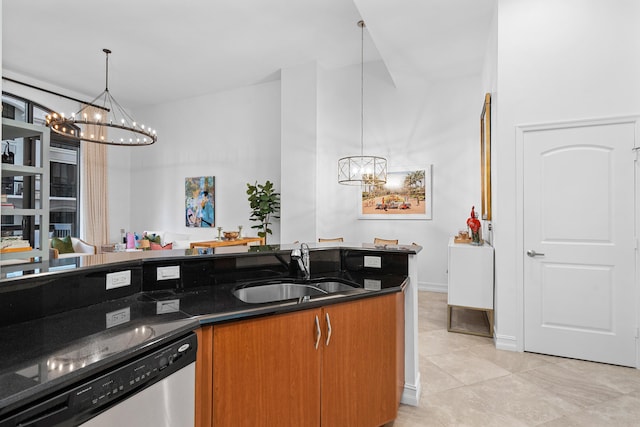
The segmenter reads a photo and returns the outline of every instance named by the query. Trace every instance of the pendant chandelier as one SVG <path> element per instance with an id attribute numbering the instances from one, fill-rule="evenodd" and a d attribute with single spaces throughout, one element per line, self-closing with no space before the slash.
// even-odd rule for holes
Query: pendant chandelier
<path id="1" fill-rule="evenodd" d="M 108 71 L 109 49 L 102 49 L 106 56 L 105 77 L 105 90 L 92 101 L 77 112 L 68 117 L 63 113 L 53 113 L 46 116 L 46 125 L 54 132 L 73 140 L 120 146 L 144 146 L 154 144 L 157 140 L 156 131 L 142 124 L 138 124 L 118 103 L 109 92 Z"/>
<path id="2" fill-rule="evenodd" d="M 386 183 L 387 177 L 387 161 L 385 158 L 376 156 L 365 156 L 364 153 L 364 57 L 364 31 L 365 23 L 361 20 L 357 24 L 361 29 L 361 139 L 361 151 L 359 156 L 349 156 L 338 159 L 338 183 L 348 185 L 381 185 Z"/>

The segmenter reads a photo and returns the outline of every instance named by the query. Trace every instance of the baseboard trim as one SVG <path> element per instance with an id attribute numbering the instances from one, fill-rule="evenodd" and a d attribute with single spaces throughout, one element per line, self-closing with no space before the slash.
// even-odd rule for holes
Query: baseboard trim
<path id="1" fill-rule="evenodd" d="M 494 330 L 494 342 L 496 349 L 502 350 L 513 351 L 518 351 L 516 338 L 512 336 L 502 335 L 496 334 Z"/>
<path id="2" fill-rule="evenodd" d="M 403 391 L 401 398 L 400 403 L 412 406 L 418 406 L 421 394 L 420 372 L 418 372 L 416 376 L 416 385 L 408 384 L 405 383 Z"/>
<path id="3" fill-rule="evenodd" d="M 426 291 L 442 293 L 447 293 L 448 291 L 448 285 L 446 284 L 426 282 L 419 282 L 418 285 L 418 290 L 421 291 Z"/>

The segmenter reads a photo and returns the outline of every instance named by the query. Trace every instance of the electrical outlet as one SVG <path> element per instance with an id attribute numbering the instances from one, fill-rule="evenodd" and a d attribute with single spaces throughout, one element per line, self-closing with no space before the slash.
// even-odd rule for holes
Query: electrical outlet
<path id="1" fill-rule="evenodd" d="M 110 328 L 130 321 L 130 307 L 128 307 L 123 309 L 114 311 L 106 314 L 106 328 Z"/>
<path id="2" fill-rule="evenodd" d="M 157 281 L 175 279 L 180 279 L 180 266 L 175 266 L 157 267 Z"/>
<path id="3" fill-rule="evenodd" d="M 364 256 L 364 267 L 377 268 L 381 268 L 381 257 L 377 256 Z"/>
<path id="4" fill-rule="evenodd" d="M 381 280 L 368 279 L 364 279 L 364 288 L 367 290 L 381 290 Z"/>
<path id="5" fill-rule="evenodd" d="M 131 285 L 131 270 L 122 271 L 113 273 L 108 273 L 106 276 L 106 288 L 107 290 Z"/>
<path id="6" fill-rule="evenodd" d="M 172 299 L 174 300 L 157 301 L 157 308 L 156 313 L 158 314 L 171 313 L 179 311 L 180 301 L 179 299 Z"/>

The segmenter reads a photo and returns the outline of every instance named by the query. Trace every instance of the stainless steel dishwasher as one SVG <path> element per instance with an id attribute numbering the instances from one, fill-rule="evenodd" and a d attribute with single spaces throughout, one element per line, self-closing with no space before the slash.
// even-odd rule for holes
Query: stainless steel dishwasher
<path id="1" fill-rule="evenodd" d="M 42 399 L 37 403 L 18 411 L 11 418 L 0 421 L 0 427 L 11 426 L 39 427 L 50 426 L 75 426 L 80 425 L 88 427 L 117 426 L 150 426 L 193 427 L 195 419 L 195 365 L 197 341 L 194 332 L 139 355 L 135 355 L 121 363 L 87 379 L 80 380 L 64 389 Z"/>

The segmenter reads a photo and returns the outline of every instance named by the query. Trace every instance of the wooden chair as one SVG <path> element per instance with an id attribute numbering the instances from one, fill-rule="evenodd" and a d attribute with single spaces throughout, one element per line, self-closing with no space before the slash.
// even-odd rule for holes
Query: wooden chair
<path id="1" fill-rule="evenodd" d="M 397 245 L 398 243 L 398 239 L 393 240 L 377 238 L 374 238 L 374 244 L 377 245 Z"/>
<path id="2" fill-rule="evenodd" d="M 318 242 L 342 242 L 344 241 L 343 237 L 338 237 L 336 238 L 320 238 L 319 237 Z"/>

